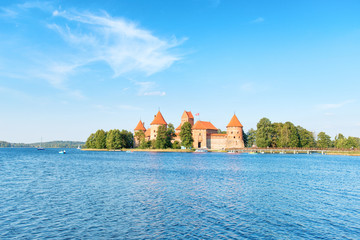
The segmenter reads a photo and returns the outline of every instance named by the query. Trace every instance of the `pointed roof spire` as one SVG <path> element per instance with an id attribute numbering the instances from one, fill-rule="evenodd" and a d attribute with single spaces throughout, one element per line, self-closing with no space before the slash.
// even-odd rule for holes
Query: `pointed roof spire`
<path id="1" fill-rule="evenodd" d="M 146 131 L 146 127 L 145 129 L 143 122 L 141 122 L 141 119 L 134 130 L 136 130 L 134 131 L 141 130 Z"/>
<path id="2" fill-rule="evenodd" d="M 227 128 L 230 127 L 243 127 L 243 126 L 240 122 L 235 114 L 234 114 L 232 118 L 227 126 Z"/>
<path id="3" fill-rule="evenodd" d="M 167 125 L 167 124 L 162 115 L 160 111 L 160 109 L 156 115 L 155 115 L 154 119 L 151 123 L 150 125 Z"/>

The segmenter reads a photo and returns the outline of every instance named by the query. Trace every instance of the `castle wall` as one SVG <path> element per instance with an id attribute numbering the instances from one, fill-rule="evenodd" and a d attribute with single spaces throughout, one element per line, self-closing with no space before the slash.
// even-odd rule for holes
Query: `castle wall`
<path id="1" fill-rule="evenodd" d="M 210 149 L 218 150 L 225 149 L 226 147 L 226 143 L 227 137 L 226 139 L 226 134 L 210 134 L 208 140 L 208 145 Z"/>
<path id="2" fill-rule="evenodd" d="M 192 131 L 194 141 L 193 143 L 193 147 L 196 148 L 207 148 L 207 133 L 205 129 L 197 129 Z"/>

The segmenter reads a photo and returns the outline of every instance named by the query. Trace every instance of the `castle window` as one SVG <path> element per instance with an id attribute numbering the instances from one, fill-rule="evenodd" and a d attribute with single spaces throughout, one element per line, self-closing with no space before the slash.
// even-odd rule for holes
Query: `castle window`
<path id="1" fill-rule="evenodd" d="M 230 133 L 233 134 L 233 132 Z"/>
<path id="2" fill-rule="evenodd" d="M 235 140 L 235 135 L 234 138 Z"/>
<path id="3" fill-rule="evenodd" d="M 201 136 L 201 133 L 199 133 L 199 136 Z"/>

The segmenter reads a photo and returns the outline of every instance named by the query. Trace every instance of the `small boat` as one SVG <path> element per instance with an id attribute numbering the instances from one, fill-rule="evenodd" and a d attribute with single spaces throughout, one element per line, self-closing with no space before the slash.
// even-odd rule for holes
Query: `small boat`
<path id="1" fill-rule="evenodd" d="M 231 150 L 226 153 L 230 154 L 237 154 L 238 152 L 234 150 Z"/>
<path id="2" fill-rule="evenodd" d="M 66 151 L 64 150 L 60 151 L 59 150 L 59 154 L 66 154 Z"/>
<path id="3" fill-rule="evenodd" d="M 204 148 L 205 149 L 198 149 L 194 152 L 197 153 L 204 153 L 208 152 L 208 150 Z"/>
<path id="4" fill-rule="evenodd" d="M 40 146 L 36 149 L 39 150 L 44 150 L 46 149 L 42 147 L 42 137 L 41 139 Z"/>
<path id="5" fill-rule="evenodd" d="M 77 148 L 79 150 L 81 150 L 81 148 L 79 144 Z"/>

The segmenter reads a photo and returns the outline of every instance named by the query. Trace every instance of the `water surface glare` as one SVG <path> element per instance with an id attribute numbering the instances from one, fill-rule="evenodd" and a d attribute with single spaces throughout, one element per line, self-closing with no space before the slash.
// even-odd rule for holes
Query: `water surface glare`
<path id="1" fill-rule="evenodd" d="M 68 154 L 58 154 L 59 149 L 47 149 L 41 152 L 34 149 L 0 149 L 0 239 L 181 239 L 319 239 L 360 239 L 360 157 L 316 155 L 286 155 L 268 154 L 260 155 L 213 153 L 198 154 L 194 153 L 90 152 L 68 149 Z"/>

